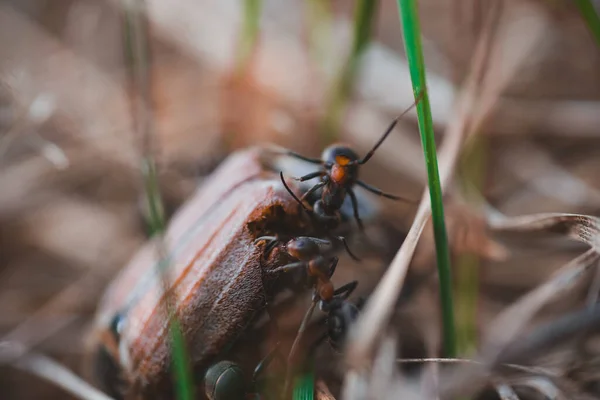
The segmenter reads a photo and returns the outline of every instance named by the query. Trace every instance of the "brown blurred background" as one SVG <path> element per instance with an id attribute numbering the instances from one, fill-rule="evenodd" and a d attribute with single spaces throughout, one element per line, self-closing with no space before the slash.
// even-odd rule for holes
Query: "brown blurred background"
<path id="1" fill-rule="evenodd" d="M 119 1 L 63 0 L 5 0 L 0 3 L 0 338 L 35 343 L 35 349 L 83 373 L 85 342 L 97 301 L 108 282 L 146 239 L 143 222 L 140 137 L 135 133 L 124 39 L 124 3 Z M 307 1 L 264 0 L 258 48 L 241 78 L 234 75 L 237 49 L 243 19 L 241 0 L 168 1 L 147 0 L 151 52 L 151 82 L 154 128 L 160 184 L 168 210 L 174 211 L 230 151 L 250 145 L 273 142 L 316 157 L 324 143 L 318 128 L 335 75 L 346 58 L 351 41 L 353 1 L 331 1 L 331 20 L 320 21 L 317 45 L 311 45 Z M 475 169 L 482 172 L 481 192 L 490 206 L 508 215 L 553 211 L 599 214 L 600 182 L 596 176 L 600 154 L 600 51 L 571 1 L 507 1 L 503 4 L 508 35 L 503 36 L 502 59 L 514 57 L 511 51 L 534 27 L 540 31 L 538 40 L 507 87 L 479 135 L 484 138 L 472 151 L 468 142 L 455 181 L 464 183 Z M 381 0 L 374 24 L 374 41 L 364 55 L 364 62 L 342 121 L 339 139 L 349 142 L 362 153 L 369 149 L 394 116 L 413 101 L 395 0 Z M 452 113 L 456 92 L 466 75 L 488 1 L 423 0 L 419 2 L 433 116 L 440 140 Z M 536 241 L 497 237 L 512 253 L 505 261 L 480 261 L 481 296 L 478 313 L 483 325 L 505 304 L 530 289 L 582 249 L 564 242 Z M 411 113 L 363 171 L 365 181 L 416 200 L 425 184 L 425 171 L 416 124 L 416 114 Z M 30 375 L 0 365 L 1 398 L 69 398 L 63 391 Z M 465 230 L 482 229 L 465 223 L 483 212 L 481 203 L 458 185 L 462 204 L 450 203 L 447 212 L 451 240 Z M 408 230 L 415 210 L 405 204 L 385 203 L 385 212 L 400 230 Z M 434 268 L 431 244 L 416 261 L 425 269 Z M 469 161 L 475 152 L 480 158 L 475 168 Z"/>

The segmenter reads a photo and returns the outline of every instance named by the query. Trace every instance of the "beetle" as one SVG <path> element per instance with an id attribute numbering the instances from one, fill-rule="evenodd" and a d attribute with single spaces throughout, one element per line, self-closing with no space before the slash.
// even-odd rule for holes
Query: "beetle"
<path id="1" fill-rule="evenodd" d="M 320 169 L 293 179 L 303 182 L 319 178 L 319 182 L 310 187 L 300 198 L 302 202 L 321 189 L 320 198 L 314 202 L 312 212 L 322 223 L 332 227 L 336 227 L 341 218 L 339 212 L 347 195 L 351 199 L 353 214 L 360 230 L 364 232 L 364 226 L 359 213 L 358 200 L 353 188 L 357 185 L 379 196 L 394 200 L 403 200 L 413 202 L 402 197 L 386 193 L 366 183 L 359 179 L 360 166 L 366 164 L 389 135 L 402 117 L 418 104 L 425 91 L 421 91 L 414 103 L 395 118 L 369 152 L 362 158 L 348 145 L 337 143 L 330 145 L 324 149 L 320 158 L 310 158 L 288 149 L 279 151 L 283 154 L 314 164 L 321 165 Z"/>
<path id="2" fill-rule="evenodd" d="M 288 262 L 290 256 L 276 249 L 263 258 L 263 249 L 254 243 L 258 236 L 276 233 L 291 237 L 306 235 L 318 237 L 315 226 L 301 216 L 301 211 L 273 172 L 265 167 L 264 151 L 258 147 L 237 152 L 229 156 L 172 218 L 165 236 L 172 284 L 169 289 L 176 306 L 175 314 L 180 323 L 195 375 L 200 376 L 213 363 L 219 360 L 262 312 L 267 298 L 273 296 L 284 287 L 269 272 Z M 165 300 L 157 270 L 157 241 L 153 240 L 143 247 L 113 281 L 100 303 L 97 311 L 94 348 L 96 372 L 103 387 L 115 397 L 169 398 L 173 392 L 170 374 L 170 348 L 166 318 L 162 311 Z"/>

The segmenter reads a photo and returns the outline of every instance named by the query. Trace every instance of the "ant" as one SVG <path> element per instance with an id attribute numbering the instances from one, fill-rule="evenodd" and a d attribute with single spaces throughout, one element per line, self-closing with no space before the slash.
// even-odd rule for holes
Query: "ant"
<path id="1" fill-rule="evenodd" d="M 317 304 L 319 305 L 319 309 L 327 314 L 328 331 L 318 340 L 317 344 L 328 338 L 330 343 L 334 349 L 339 349 L 343 343 L 343 339 L 350 323 L 358 313 L 355 306 L 345 301 L 355 289 L 359 282 L 353 281 L 335 290 L 331 279 L 340 260 L 335 256 L 328 257 L 327 254 L 333 250 L 333 243 L 328 240 L 311 237 L 300 236 L 283 243 L 275 236 L 264 236 L 256 239 L 255 243 L 264 240 L 269 241 L 264 251 L 267 255 L 275 246 L 279 245 L 282 251 L 296 261 L 287 264 L 268 271 L 267 274 L 278 274 L 282 272 L 302 271 L 304 276 L 308 278 L 308 285 L 313 288 L 313 301 L 300 326 L 295 340 L 288 357 L 288 362 L 290 366 L 294 357 L 297 347 Z M 343 237 L 337 237 L 342 241 L 351 257 L 355 258 L 349 249 Z M 285 392 L 287 393 L 289 381 L 289 374 L 286 379 Z M 295 278 L 300 275 L 294 274 Z"/>
<path id="2" fill-rule="evenodd" d="M 411 201 L 401 197 L 386 193 L 360 180 L 359 175 L 360 166 L 367 163 L 392 131 L 400 119 L 419 103 L 425 91 L 421 91 L 412 105 L 396 117 L 373 147 L 362 159 L 348 146 L 341 144 L 334 144 L 327 147 L 323 152 L 320 159 L 307 157 L 290 150 L 284 150 L 283 154 L 314 164 L 319 164 L 322 168 L 316 171 L 294 179 L 303 182 L 317 178 L 321 180 L 313 186 L 299 199 L 300 204 L 317 190 L 322 189 L 321 198 L 314 203 L 312 213 L 323 223 L 329 226 L 338 225 L 340 218 L 339 211 L 347 195 L 351 200 L 355 219 L 361 231 L 365 230 L 358 211 L 358 202 L 353 187 L 357 185 L 377 195 L 394 200 Z"/>
<path id="3" fill-rule="evenodd" d="M 333 349 L 340 351 L 350 327 L 357 318 L 360 305 L 351 304 L 347 299 L 357 286 L 357 281 L 350 282 L 334 291 L 329 278 L 325 279 L 318 279 L 313 296 L 313 304 L 309 309 L 304 317 L 288 359 L 288 365 L 294 355 L 301 336 L 306 329 L 309 320 L 318 302 L 320 309 L 327 314 L 327 331 L 319 338 L 315 342 L 311 348 L 311 352 L 327 338 Z M 281 354 L 278 352 L 279 342 L 258 364 L 253 371 L 251 385 L 247 383 L 241 366 L 231 361 L 223 360 L 212 365 L 205 373 L 204 382 L 205 393 L 210 400 L 241 400 L 249 398 L 259 399 L 263 398 L 259 392 L 259 379 L 270 363 Z M 288 390 L 290 369 L 288 366 L 288 375 L 284 384 L 285 394 Z M 331 267 L 327 275 L 332 276 L 337 260 Z"/>

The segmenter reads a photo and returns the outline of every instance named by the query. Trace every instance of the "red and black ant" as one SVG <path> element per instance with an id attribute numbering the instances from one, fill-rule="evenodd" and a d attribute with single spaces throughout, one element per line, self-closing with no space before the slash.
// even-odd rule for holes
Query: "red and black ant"
<path id="1" fill-rule="evenodd" d="M 313 186 L 297 201 L 301 203 L 317 190 L 322 189 L 321 197 L 313 205 L 313 210 L 309 211 L 322 223 L 330 227 L 336 227 L 340 220 L 340 215 L 339 211 L 342 206 L 347 194 L 351 198 L 354 216 L 361 231 L 363 231 L 364 227 L 359 215 L 357 198 L 352 187 L 357 185 L 377 195 L 394 200 L 400 200 L 411 201 L 401 197 L 386 193 L 360 180 L 359 175 L 360 166 L 367 163 L 392 131 L 400 119 L 414 107 L 418 104 L 424 92 L 422 90 L 413 104 L 399 115 L 390 125 L 374 146 L 362 159 L 349 146 L 341 144 L 334 144 L 329 146 L 324 150 L 320 159 L 307 157 L 290 150 L 283 151 L 284 154 L 311 163 L 321 165 L 322 169 L 294 179 L 303 182 L 316 178 L 320 178 L 319 182 Z"/>
<path id="2" fill-rule="evenodd" d="M 287 365 L 279 349 L 279 342 L 275 347 L 258 363 L 253 372 L 250 383 L 248 382 L 241 366 L 234 362 L 227 360 L 222 360 L 209 367 L 205 374 L 204 381 L 204 387 L 207 397 L 212 400 L 239 399 L 253 398 L 262 399 L 261 389 L 263 385 L 261 381 L 266 380 L 265 372 L 268 367 L 276 358 L 287 366 L 289 375 L 290 370 L 289 359 Z M 326 331 L 309 347 L 311 355 L 324 341 L 328 341 L 332 348 L 336 351 L 340 351 L 346 340 L 350 328 L 357 318 L 362 304 L 362 300 L 355 304 L 347 300 L 356 287 L 358 282 L 353 281 L 335 290 L 331 287 L 331 292 L 325 298 L 321 298 L 317 286 L 313 295 L 313 305 L 306 314 L 299 329 L 299 335 L 293 348 L 297 346 L 299 338 L 305 330 L 316 304 L 327 316 L 325 321 L 327 326 Z M 284 382 L 284 392 L 286 386 L 289 382 Z M 294 348 L 289 356 L 293 356 Z M 332 270 L 336 270 L 333 265 Z M 330 275 L 334 272 L 330 270 Z M 329 281 L 326 286 L 330 285 Z"/>

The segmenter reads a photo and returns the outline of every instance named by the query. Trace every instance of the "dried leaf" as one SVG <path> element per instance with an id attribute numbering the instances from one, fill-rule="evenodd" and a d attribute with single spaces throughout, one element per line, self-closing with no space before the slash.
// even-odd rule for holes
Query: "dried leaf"
<path id="1" fill-rule="evenodd" d="M 542 213 L 513 217 L 508 217 L 490 221 L 490 227 L 496 231 L 509 232 L 538 232 L 557 233 L 582 242 L 590 246 L 595 250 L 600 252 L 600 218 L 585 215 L 561 213 Z"/>

